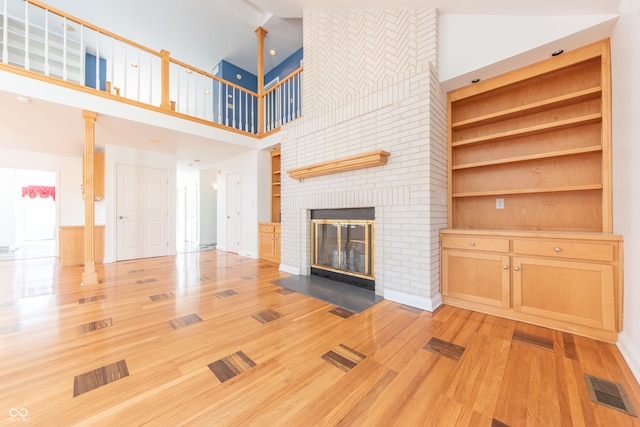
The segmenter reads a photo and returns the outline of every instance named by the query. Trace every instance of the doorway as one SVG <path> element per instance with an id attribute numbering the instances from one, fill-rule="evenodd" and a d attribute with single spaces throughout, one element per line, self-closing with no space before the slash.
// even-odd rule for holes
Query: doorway
<path id="1" fill-rule="evenodd" d="M 229 252 L 238 253 L 239 249 L 240 231 L 240 180 L 239 173 L 232 173 L 227 176 L 227 249 Z"/>
<path id="2" fill-rule="evenodd" d="M 57 253 L 57 243 L 56 229 L 57 225 L 56 184 L 57 177 L 56 172 L 19 169 L 0 168 L 0 179 L 3 184 L 0 188 L 0 260 L 7 260 L 50 257 L 55 257 Z"/>

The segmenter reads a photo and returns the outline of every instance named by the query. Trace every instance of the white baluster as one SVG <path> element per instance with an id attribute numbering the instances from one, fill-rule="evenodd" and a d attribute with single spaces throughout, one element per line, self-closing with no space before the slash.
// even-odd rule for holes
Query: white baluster
<path id="1" fill-rule="evenodd" d="M 255 121 L 254 106 L 254 102 L 255 98 L 253 95 L 251 98 L 251 131 L 252 133 L 256 133 L 255 128 Z"/>
<path id="2" fill-rule="evenodd" d="M 100 68 L 100 61 L 99 63 L 100 58 L 99 37 L 99 33 L 100 32 L 96 31 L 96 46 L 95 65 L 96 69 L 95 70 L 95 82 L 96 80 L 95 88 L 100 91 L 100 78 L 99 74 Z"/>
<path id="3" fill-rule="evenodd" d="M 292 96 L 292 79 L 288 79 L 287 84 L 287 97 L 286 101 L 287 105 L 287 122 L 291 121 L 291 115 L 292 107 L 293 107 L 291 102 Z"/>
<path id="4" fill-rule="evenodd" d="M 28 13 L 29 7 L 29 3 L 25 1 L 25 20 L 24 25 L 25 29 L 24 54 L 24 66 L 25 70 L 30 70 L 29 53 L 29 18 Z"/>
<path id="5" fill-rule="evenodd" d="M 137 60 L 138 68 L 136 69 L 137 73 L 137 93 L 136 100 L 140 102 L 141 78 L 141 66 L 142 68 L 141 59 L 141 51 L 138 47 L 138 58 Z"/>
<path id="6" fill-rule="evenodd" d="M 302 73 L 298 73 L 296 77 L 297 85 L 297 92 L 296 103 L 297 111 L 296 118 L 299 118 L 301 115 L 301 98 L 302 100 L 301 91 L 301 79 Z"/>
<path id="7" fill-rule="evenodd" d="M 221 84 L 217 79 L 215 82 L 218 86 L 218 118 L 217 123 L 222 124 L 222 89 Z"/>
<path id="8" fill-rule="evenodd" d="M 2 59 L 3 63 L 8 64 L 8 13 L 7 8 L 8 10 L 8 4 L 7 4 L 9 0 L 4 0 L 3 11 L 3 39 L 2 37 L 3 42 Z"/>
<path id="9" fill-rule="evenodd" d="M 229 92 L 229 88 L 227 84 L 225 84 L 225 101 L 224 105 L 225 113 L 225 122 L 224 124 L 228 126 L 229 120 L 229 110 L 228 106 Z"/>
<path id="10" fill-rule="evenodd" d="M 236 129 L 237 129 L 237 124 L 236 120 L 237 112 L 236 97 L 236 93 L 237 89 L 233 87 L 232 88 L 232 99 L 231 97 L 233 107 L 232 114 L 232 127 Z"/>
<path id="11" fill-rule="evenodd" d="M 86 54 L 84 46 L 84 25 L 80 23 L 80 54 L 81 74 L 80 78 L 82 83 L 86 85 L 86 74 L 84 73 L 86 62 Z"/>
<path id="12" fill-rule="evenodd" d="M 244 109 L 245 125 L 244 130 L 247 131 L 249 130 L 248 121 L 249 117 L 248 104 L 248 92 L 244 92 L 245 96 L 245 105 Z"/>
<path id="13" fill-rule="evenodd" d="M 45 75 L 50 76 L 49 55 L 49 12 L 45 9 L 45 30 L 44 53 L 44 71 Z"/>

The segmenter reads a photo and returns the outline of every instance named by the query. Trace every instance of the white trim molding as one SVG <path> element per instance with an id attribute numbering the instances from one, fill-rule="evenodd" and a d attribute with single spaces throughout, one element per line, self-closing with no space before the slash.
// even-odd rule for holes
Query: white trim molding
<path id="1" fill-rule="evenodd" d="M 628 334 L 623 331 L 619 335 L 617 346 L 625 360 L 629 366 L 637 381 L 640 382 L 640 349 L 633 343 Z"/>
<path id="2" fill-rule="evenodd" d="M 384 298 L 391 301 L 402 304 L 432 312 L 436 310 L 442 303 L 442 298 L 440 292 L 430 298 L 422 296 L 414 295 L 390 289 L 384 289 Z"/>

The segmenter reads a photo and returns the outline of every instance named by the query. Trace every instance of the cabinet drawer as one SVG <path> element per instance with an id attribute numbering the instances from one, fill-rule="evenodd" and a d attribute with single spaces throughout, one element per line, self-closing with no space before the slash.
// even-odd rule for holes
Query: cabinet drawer
<path id="1" fill-rule="evenodd" d="M 259 226 L 259 231 L 262 233 L 273 233 L 274 231 L 274 227 L 273 225 L 261 224 Z"/>
<path id="2" fill-rule="evenodd" d="M 498 252 L 509 252 L 509 240 L 500 238 L 492 238 L 472 236 L 442 236 L 441 246 L 446 248 L 463 249 Z"/>
<path id="3" fill-rule="evenodd" d="M 614 260 L 614 247 L 612 244 L 591 242 L 570 242 L 559 240 L 555 241 L 551 240 L 513 240 L 513 252 L 518 254 L 544 256 L 562 258 L 569 258 L 596 261 L 610 262 Z"/>

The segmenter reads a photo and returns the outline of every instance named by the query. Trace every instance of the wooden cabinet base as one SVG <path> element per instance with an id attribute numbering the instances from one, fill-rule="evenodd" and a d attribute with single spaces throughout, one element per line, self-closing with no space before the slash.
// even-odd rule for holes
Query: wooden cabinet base
<path id="1" fill-rule="evenodd" d="M 615 343 L 622 326 L 622 237 L 605 234 L 563 233 L 508 231 L 456 230 L 441 230 L 441 289 L 444 303 L 455 306 L 563 331 L 604 341 Z"/>
<path id="2" fill-rule="evenodd" d="M 276 263 L 280 263 L 280 223 L 259 223 L 259 251 L 260 259 Z"/>
<path id="3" fill-rule="evenodd" d="M 84 264 L 84 226 L 59 226 L 59 258 L 61 266 L 75 266 Z M 104 256 L 104 225 L 95 226 L 95 260 L 96 264 L 102 264 Z"/>

